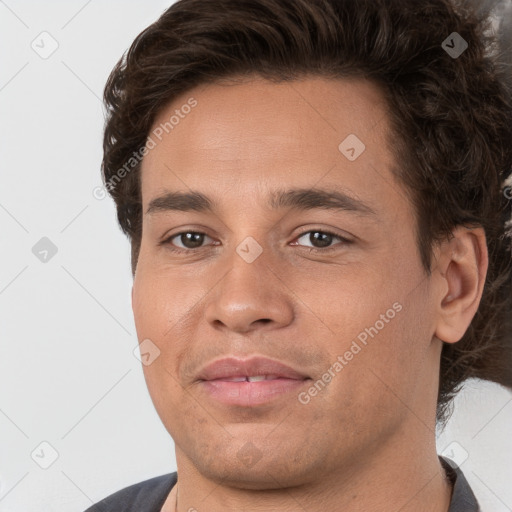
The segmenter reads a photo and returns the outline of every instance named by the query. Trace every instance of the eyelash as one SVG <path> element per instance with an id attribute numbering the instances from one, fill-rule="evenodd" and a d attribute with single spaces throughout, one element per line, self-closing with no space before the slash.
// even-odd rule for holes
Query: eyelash
<path id="1" fill-rule="evenodd" d="M 299 246 L 311 253 L 329 253 L 332 251 L 337 250 L 338 245 L 351 245 L 352 241 L 337 234 L 331 231 L 322 229 L 309 229 L 296 236 L 296 239 L 300 239 L 305 235 L 309 233 L 320 233 L 331 236 L 340 240 L 341 243 L 328 247 L 322 248 Z M 205 233 L 191 230 L 189 231 L 184 231 L 176 233 L 159 243 L 159 245 L 166 246 L 168 250 L 177 253 L 195 252 L 204 248 L 204 246 L 194 249 L 184 249 L 172 246 L 171 240 L 184 234 L 197 234 L 209 236 Z"/>

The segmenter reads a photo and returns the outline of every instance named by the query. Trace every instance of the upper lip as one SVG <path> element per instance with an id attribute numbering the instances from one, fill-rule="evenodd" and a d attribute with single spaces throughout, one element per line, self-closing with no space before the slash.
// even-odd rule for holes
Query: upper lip
<path id="1" fill-rule="evenodd" d="M 206 381 L 226 378 L 270 375 L 279 378 L 285 378 L 297 380 L 303 380 L 307 378 L 307 375 L 295 370 L 289 366 L 278 361 L 264 357 L 259 356 L 255 356 L 247 359 L 242 359 L 235 357 L 228 357 L 216 360 L 203 367 L 198 374 L 198 380 Z"/>

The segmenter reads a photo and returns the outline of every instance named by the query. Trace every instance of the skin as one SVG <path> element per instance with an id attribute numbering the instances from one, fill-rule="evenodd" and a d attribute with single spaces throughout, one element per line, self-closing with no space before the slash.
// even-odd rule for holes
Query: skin
<path id="1" fill-rule="evenodd" d="M 381 90 L 371 82 L 326 79 L 315 77 L 279 84 L 252 77 L 243 81 L 203 85 L 182 95 L 161 111 L 153 126 L 164 122 L 192 96 L 199 104 L 145 156 L 142 165 L 143 233 L 132 293 L 133 311 L 139 340 L 149 339 L 160 349 L 160 356 L 143 371 L 156 410 L 175 443 L 179 482 L 177 511 L 326 511 L 448 511 L 452 491 L 436 454 L 435 421 L 441 343 L 455 343 L 462 337 L 478 307 L 488 264 L 484 230 L 459 228 L 434 250 L 433 272 L 429 277 L 422 266 L 416 242 L 414 212 L 403 187 L 391 172 L 396 163 L 388 147 L 393 141 Z M 259 407 L 237 407 L 220 404 L 205 393 L 195 378 L 200 367 L 222 356 L 261 355 L 277 359 L 311 377 L 301 391 L 307 391 L 348 349 L 361 332 L 372 326 L 397 302 L 403 307 L 307 404 L 300 403 L 296 393 Z M 306 210 L 268 208 L 269 193 L 290 187 L 335 189 L 362 201 L 374 211 L 373 215 L 322 208 Z M 168 192 L 187 192 L 197 190 L 217 203 L 214 212 L 178 211 L 146 212 L 151 201 Z M 367 148 L 355 161 L 349 161 L 337 147 L 350 134 L 356 134 Z M 259 258 L 248 264 L 235 250 L 250 235 L 263 248 Z M 337 234 L 328 240 L 329 252 L 311 236 L 322 229 Z M 208 236 L 195 246 L 176 233 L 199 232 Z M 252 464 L 239 455 L 249 450 L 257 462 Z M 174 510 L 174 499 L 169 499 L 163 510 Z"/>

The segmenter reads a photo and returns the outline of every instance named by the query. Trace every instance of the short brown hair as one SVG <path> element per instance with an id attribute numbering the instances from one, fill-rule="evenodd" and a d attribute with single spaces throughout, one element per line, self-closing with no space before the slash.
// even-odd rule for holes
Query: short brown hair
<path id="1" fill-rule="evenodd" d="M 461 341 L 443 346 L 436 420 L 444 424 L 451 413 L 449 405 L 466 378 L 477 377 L 512 387 L 512 289 L 510 241 L 504 228 L 511 215 L 511 203 L 501 189 L 512 168 L 512 92 L 505 87 L 505 67 L 497 38 L 492 35 L 489 14 L 478 12 L 461 0 L 258 0 L 179 0 L 137 37 L 110 74 L 104 93 L 107 116 L 104 137 L 103 179 L 116 203 L 118 221 L 132 244 L 132 270 L 135 274 L 142 234 L 140 161 L 120 180 L 112 182 L 120 168 L 145 144 L 156 116 L 172 99 L 196 86 L 231 77 L 256 74 L 277 82 L 313 75 L 329 78 L 357 77 L 377 83 L 386 97 L 393 134 L 389 134 L 398 168 L 394 170 L 408 192 L 415 207 L 418 245 L 425 270 L 430 274 L 433 245 L 451 234 L 455 226 L 482 226 L 486 232 L 490 264 L 483 296 L 478 312 Z M 465 52 L 456 59 L 442 48 L 442 42 L 455 32 L 469 44 Z"/>

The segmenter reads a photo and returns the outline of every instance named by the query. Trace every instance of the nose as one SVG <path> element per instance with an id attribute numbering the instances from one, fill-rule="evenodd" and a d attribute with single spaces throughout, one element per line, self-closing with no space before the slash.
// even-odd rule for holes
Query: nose
<path id="1" fill-rule="evenodd" d="M 284 284 L 282 273 L 265 255 L 265 250 L 255 261 L 248 263 L 234 251 L 226 267 L 226 273 L 209 294 L 209 302 L 205 310 L 206 319 L 215 329 L 224 329 L 240 333 L 248 333 L 256 329 L 270 330 L 288 325 L 293 321 L 294 315 L 293 293 Z"/>

